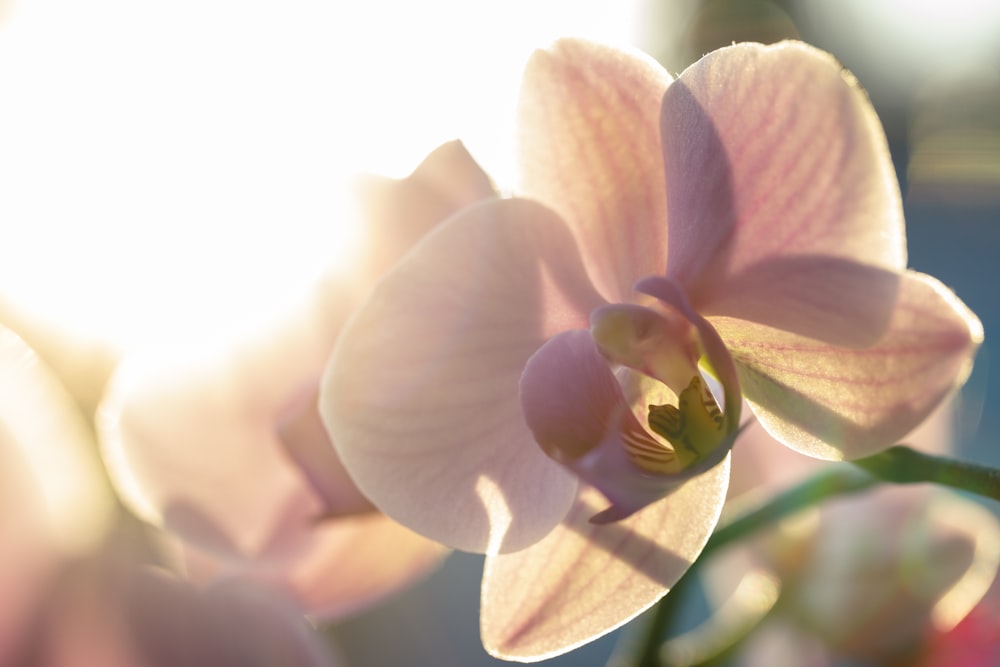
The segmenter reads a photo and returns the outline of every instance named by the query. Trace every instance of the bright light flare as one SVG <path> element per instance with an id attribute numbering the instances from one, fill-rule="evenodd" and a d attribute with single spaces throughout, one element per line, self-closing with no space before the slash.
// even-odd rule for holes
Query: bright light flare
<path id="1" fill-rule="evenodd" d="M 18 0 L 0 23 L 0 215 L 4 237 L 0 249 L 0 294 L 59 322 L 126 345 L 191 337 L 202 331 L 258 323 L 350 254 L 362 230 L 351 205 L 350 181 L 359 170 L 402 176 L 439 142 L 461 137 L 502 185 L 509 185 L 512 118 L 520 70 L 530 50 L 566 33 L 620 42 L 631 38 L 637 3 L 517 0 L 486 14 L 480 4 L 454 1 L 337 3 L 320 0 L 259 1 L 185 0 L 169 3 L 138 3 L 127 0 Z"/>

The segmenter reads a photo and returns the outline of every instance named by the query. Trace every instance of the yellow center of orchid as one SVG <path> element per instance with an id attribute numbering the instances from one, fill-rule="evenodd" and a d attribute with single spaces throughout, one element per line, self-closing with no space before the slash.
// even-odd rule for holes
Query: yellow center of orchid
<path id="1" fill-rule="evenodd" d="M 656 473 L 677 473 L 688 467 L 713 450 L 726 437 L 723 415 L 708 387 L 699 376 L 694 376 L 679 396 L 678 405 L 648 405 L 648 421 L 650 429 L 668 442 L 657 441 L 645 431 L 639 432 L 629 431 L 623 435 L 626 451 L 633 462 L 646 471 Z"/>

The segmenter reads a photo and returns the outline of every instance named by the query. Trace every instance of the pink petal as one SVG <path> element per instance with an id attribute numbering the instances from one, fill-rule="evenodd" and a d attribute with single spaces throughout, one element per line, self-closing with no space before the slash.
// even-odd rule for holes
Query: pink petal
<path id="1" fill-rule="evenodd" d="M 285 530 L 290 523 L 305 528 L 328 510 L 278 435 L 278 426 L 299 398 L 318 384 L 319 376 L 332 346 L 334 324 L 322 315 L 307 309 L 269 333 L 211 344 L 207 340 L 192 348 L 161 348 L 137 352 L 124 360 L 113 378 L 97 421 L 110 476 L 127 504 L 144 519 L 167 527 L 187 542 L 228 553 L 257 554 L 271 542 L 276 531 Z M 295 507 L 296 517 L 286 514 Z"/>
<path id="2" fill-rule="evenodd" d="M 498 200 L 470 208 L 437 230 L 390 272 L 345 330 L 327 368 L 320 399 L 321 412 L 342 460 L 361 490 L 381 510 L 417 532 L 454 547 L 474 551 L 523 548 L 544 536 L 566 513 L 573 498 L 576 480 L 541 451 L 525 424 L 518 397 L 518 381 L 527 359 L 556 331 L 586 326 L 587 313 L 602 302 L 588 281 L 570 233 L 554 213 L 528 200 Z"/>
<path id="3" fill-rule="evenodd" d="M 285 453 L 298 466 L 300 473 L 316 495 L 321 499 L 323 505 L 322 514 L 324 518 L 339 517 L 371 511 L 375 508 L 357 489 L 336 453 L 323 424 L 318 411 L 318 384 L 308 388 L 286 412 L 287 416 L 277 425 L 276 434 Z"/>
<path id="4" fill-rule="evenodd" d="M 578 40 L 561 40 L 548 51 L 538 51 L 528 63 L 521 92 L 519 149 L 523 194 L 553 207 L 568 223 L 581 244 L 584 260 L 600 292 L 611 302 L 627 301 L 633 284 L 640 276 L 662 273 L 666 258 L 666 207 L 662 159 L 660 155 L 659 114 L 661 98 L 670 81 L 669 75 L 647 56 Z"/>
<path id="5" fill-rule="evenodd" d="M 760 287 L 772 284 L 780 271 L 761 265 L 791 256 L 810 255 L 833 257 L 897 271 L 905 267 L 905 245 L 900 196 L 883 131 L 865 93 L 830 55 L 799 42 L 784 42 L 776 45 L 740 44 L 713 52 L 686 70 L 663 97 L 662 130 L 670 222 L 668 274 L 683 284 L 699 311 L 723 313 L 713 304 L 738 286 L 742 274 L 771 276 Z M 809 285 L 818 285 L 821 277 L 813 275 Z"/>
<path id="6" fill-rule="evenodd" d="M 76 403 L 55 374 L 24 341 L 8 329 L 0 325 L 0 444 L 5 462 L 11 469 L 2 476 L 10 488 L 0 495 L 16 492 L 18 499 L 0 505 L 0 516 L 16 507 L 15 515 L 0 521 L 0 543 L 6 527 L 16 534 L 22 520 L 31 516 L 40 522 L 29 531 L 45 542 L 45 547 L 62 556 L 86 554 L 104 540 L 114 514 L 114 500 L 105 482 L 91 429 Z"/>
<path id="7" fill-rule="evenodd" d="M 29 309 L 9 301 L 0 294 L 0 323 L 14 332 L 30 346 L 44 363 L 58 376 L 60 383 L 80 407 L 86 417 L 91 417 L 95 412 L 105 385 L 120 357 L 120 352 L 106 340 L 74 331 L 45 319 Z"/>
<path id="8" fill-rule="evenodd" d="M 107 540 L 115 512 L 115 504 L 103 479 L 90 426 L 54 373 L 21 338 L 0 325 L 0 592 L 0 665 L 23 664 L 24 654 L 36 637 L 39 617 L 46 615 L 45 606 L 62 571 L 70 563 L 82 559 Z"/>
<path id="9" fill-rule="evenodd" d="M 520 394 L 524 418 L 540 447 L 556 460 L 565 461 L 582 457 L 598 445 L 610 429 L 616 429 L 619 418 L 624 411 L 631 413 L 620 385 L 587 330 L 574 330 L 561 333 L 551 339 L 530 358 L 521 377 Z"/>
<path id="10" fill-rule="evenodd" d="M 280 342 L 269 336 L 263 346 L 250 345 L 228 360 L 223 352 L 206 354 L 218 367 L 183 355 L 181 364 L 168 357 L 126 359 L 102 410 L 102 432 L 112 475 L 126 502 L 146 519 L 163 526 L 182 539 L 192 574 L 201 581 L 238 576 L 290 593 L 305 612 L 329 619 L 358 611 L 426 574 L 446 553 L 442 546 L 415 534 L 374 511 L 344 471 L 312 405 L 319 370 L 329 348 L 314 321 L 298 331 L 292 326 Z"/>
<path id="11" fill-rule="evenodd" d="M 521 552 L 488 557 L 483 582 L 481 613 L 481 628 L 484 646 L 492 655 L 509 660 L 542 660 L 573 649 L 624 624 L 658 601 L 677 581 L 701 551 L 717 522 L 724 498 L 729 474 L 728 457 L 725 463 L 684 484 L 675 493 L 620 522 L 597 526 L 588 520 L 605 502 L 594 489 L 583 487 L 575 505 L 563 523 L 540 542 Z"/>
<path id="12" fill-rule="evenodd" d="M 399 180 L 376 176 L 365 176 L 360 179 L 357 188 L 365 236 L 359 264 L 360 282 L 367 286 L 371 285 L 423 236 L 451 215 L 470 205 L 497 195 L 489 178 L 459 141 L 451 141 L 442 145 L 429 154 L 408 177 Z"/>
<path id="13" fill-rule="evenodd" d="M 969 375 L 973 355 L 983 336 L 979 320 L 948 290 L 931 277 L 908 271 L 902 275 L 899 298 L 887 334 L 873 347 L 861 350 L 840 348 L 740 320 L 712 318 L 737 364 L 746 398 L 763 426 L 781 442 L 803 453 L 825 459 L 858 458 L 890 446 L 917 426 Z"/>
<path id="14" fill-rule="evenodd" d="M 734 276 L 725 289 L 701 310 L 706 315 L 725 315 L 760 323 L 804 336 L 847 347 L 865 347 L 876 343 L 888 326 L 898 293 L 899 273 L 830 256 L 798 255 L 789 257 L 777 257 L 754 265 Z"/>
<path id="15" fill-rule="evenodd" d="M 291 667 L 334 667 L 340 663 L 334 659 L 318 633 L 283 599 L 275 597 L 270 591 L 232 580 L 204 590 L 197 590 L 185 582 L 153 569 L 137 569 L 130 578 L 127 599 L 119 603 L 124 607 L 120 612 L 130 626 L 132 643 L 151 665 L 210 665 L 222 667 L 235 667 L 239 665 L 287 665 Z"/>
<path id="16" fill-rule="evenodd" d="M 275 544 L 283 553 L 280 559 L 271 553 L 255 559 L 238 558 L 194 547 L 184 548 L 185 560 L 190 576 L 200 582 L 209 582 L 219 578 L 234 578 L 253 581 L 288 592 L 303 611 L 326 621 L 339 619 L 363 610 L 424 577 L 439 564 L 448 551 L 445 547 L 412 532 L 379 513 L 373 513 L 322 520 L 292 543 L 287 539 Z"/>
<path id="17" fill-rule="evenodd" d="M 765 494 L 773 496 L 821 471 L 828 463 L 792 450 L 773 438 L 763 427 L 756 423 L 751 423 L 744 429 L 732 454 L 732 475 L 730 479 L 728 498 L 735 499 L 747 494 Z M 905 444 L 923 452 L 945 456 L 953 456 L 952 441 L 955 430 L 955 400 L 946 400 L 940 405 L 914 430 L 905 436 Z"/>

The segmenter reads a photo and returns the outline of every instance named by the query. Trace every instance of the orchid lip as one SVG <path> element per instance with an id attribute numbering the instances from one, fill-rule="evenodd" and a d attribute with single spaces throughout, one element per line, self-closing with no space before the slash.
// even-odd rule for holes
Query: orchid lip
<path id="1" fill-rule="evenodd" d="M 703 347 L 703 330 L 715 333 L 706 321 L 694 322 L 684 308 L 666 300 L 663 310 L 632 304 L 611 304 L 592 311 L 590 331 L 576 330 L 557 335 L 539 349 L 526 366 L 521 379 L 522 411 L 541 449 L 583 481 L 599 490 L 613 505 L 593 518 L 598 523 L 620 520 L 675 491 L 682 483 L 711 469 L 725 459 L 737 434 L 739 402 L 725 386 L 728 407 L 737 411 L 736 418 L 723 412 L 698 370 Z M 722 366 L 716 346 L 709 363 Z"/>

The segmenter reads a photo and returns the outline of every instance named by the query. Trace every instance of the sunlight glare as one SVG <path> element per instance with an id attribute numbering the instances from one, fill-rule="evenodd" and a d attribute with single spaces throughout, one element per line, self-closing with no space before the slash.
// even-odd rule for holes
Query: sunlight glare
<path id="1" fill-rule="evenodd" d="M 127 0 L 16 0 L 0 24 L 0 212 L 5 238 L 0 247 L 0 295 L 58 321 L 126 346 L 260 321 L 349 255 L 360 229 L 352 209 L 350 183 L 359 170 L 404 176 L 439 142 L 461 137 L 502 186 L 510 183 L 510 138 L 518 78 L 529 51 L 567 33 L 619 42 L 632 41 L 637 3 L 515 1 L 485 12 L 480 4 L 454 1 L 335 3 L 313 0 L 288 1 L 182 0 L 171 3 L 138 3 Z"/>

